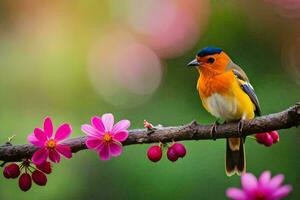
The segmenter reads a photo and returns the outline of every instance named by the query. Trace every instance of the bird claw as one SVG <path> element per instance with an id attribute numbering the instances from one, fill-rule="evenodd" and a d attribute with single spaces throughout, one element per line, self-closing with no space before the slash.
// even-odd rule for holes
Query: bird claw
<path id="1" fill-rule="evenodd" d="M 244 125 L 244 121 L 245 120 L 241 119 L 238 124 L 238 133 L 241 138 L 242 136 L 242 132 Z"/>
<path id="2" fill-rule="evenodd" d="M 216 140 L 216 136 L 215 135 L 217 132 L 217 125 L 221 124 L 217 121 L 215 121 L 215 122 L 212 126 L 210 130 L 210 134 L 213 140 L 215 141 Z"/>

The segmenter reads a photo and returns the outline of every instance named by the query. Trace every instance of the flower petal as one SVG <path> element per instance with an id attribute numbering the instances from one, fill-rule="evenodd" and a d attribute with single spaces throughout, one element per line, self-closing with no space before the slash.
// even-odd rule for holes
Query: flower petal
<path id="1" fill-rule="evenodd" d="M 258 185 L 256 177 L 252 174 L 250 173 L 246 173 L 242 175 L 241 180 L 242 185 L 243 189 L 247 192 L 250 192 L 256 189 L 257 187 L 257 183 Z"/>
<path id="2" fill-rule="evenodd" d="M 130 121 L 128 120 L 122 120 L 120 121 L 114 125 L 112 129 L 112 133 L 118 133 L 116 132 L 127 130 L 130 126 Z"/>
<path id="3" fill-rule="evenodd" d="M 91 124 L 99 131 L 104 133 L 105 131 L 105 127 L 103 123 L 101 118 L 97 116 L 95 116 L 91 118 Z"/>
<path id="4" fill-rule="evenodd" d="M 93 137 L 89 137 L 85 140 L 87 141 L 85 142 L 87 147 L 90 149 L 95 149 L 102 143 L 104 142 L 101 140 L 101 139 Z"/>
<path id="5" fill-rule="evenodd" d="M 102 121 L 104 125 L 105 129 L 105 131 L 110 132 L 112 129 L 114 122 L 114 117 L 111 113 L 107 113 L 103 115 L 102 116 Z"/>
<path id="6" fill-rule="evenodd" d="M 107 145 L 103 145 L 103 147 L 99 153 L 100 159 L 103 160 L 109 160 L 110 158 L 109 151 L 109 147 Z"/>
<path id="7" fill-rule="evenodd" d="M 86 124 L 84 125 L 82 125 L 81 128 L 82 131 L 89 136 L 95 137 L 97 138 L 101 137 L 102 139 L 102 135 L 103 135 L 105 134 L 101 132 L 97 130 L 97 129 L 90 125 Z"/>
<path id="8" fill-rule="evenodd" d="M 70 158 L 72 157 L 72 154 L 70 146 L 66 145 L 63 145 L 59 144 L 56 146 L 56 150 L 65 157 L 69 159 Z"/>
<path id="9" fill-rule="evenodd" d="M 273 190 L 274 189 L 278 188 L 282 183 L 284 179 L 284 175 L 283 174 L 279 174 L 275 176 L 270 180 L 268 187 L 269 185 L 269 188 Z"/>
<path id="10" fill-rule="evenodd" d="M 265 171 L 260 175 L 259 180 L 259 185 L 260 187 L 264 187 L 265 188 L 268 184 L 271 178 L 271 174 L 270 171 Z"/>
<path id="11" fill-rule="evenodd" d="M 43 147 L 45 146 L 45 142 L 43 141 L 37 140 L 37 139 L 34 134 L 33 132 L 32 134 L 28 135 L 27 140 L 32 144 L 36 146 Z"/>
<path id="12" fill-rule="evenodd" d="M 123 145 L 119 144 L 113 142 L 109 144 L 109 152 L 111 155 L 115 157 L 119 156 L 122 152 L 122 146 Z"/>
<path id="13" fill-rule="evenodd" d="M 68 124 L 67 123 L 63 124 L 57 129 L 54 140 L 57 141 L 61 141 L 69 137 L 72 131 L 72 127 Z"/>
<path id="14" fill-rule="evenodd" d="M 226 196 L 234 200 L 246 200 L 246 195 L 241 189 L 237 188 L 228 188 L 226 191 Z"/>
<path id="15" fill-rule="evenodd" d="M 289 192 L 290 193 L 292 190 L 292 186 L 290 185 L 285 185 L 283 186 L 278 189 L 272 194 L 272 198 L 270 199 L 278 199 L 278 200 L 283 198 L 287 196 Z"/>
<path id="16" fill-rule="evenodd" d="M 97 145 L 96 150 L 99 154 L 100 150 L 101 152 L 104 147 L 105 147 L 109 148 L 108 147 L 107 143 L 103 142 L 98 146 Z"/>
<path id="17" fill-rule="evenodd" d="M 122 132 L 117 132 L 114 136 L 113 134 L 113 139 L 119 142 L 121 142 L 125 141 L 128 137 L 128 132 L 126 131 L 120 131 Z"/>
<path id="18" fill-rule="evenodd" d="M 46 161 L 49 154 L 48 150 L 45 148 L 43 148 L 38 150 L 33 154 L 32 158 L 32 162 L 36 165 L 38 165 L 44 163 Z"/>
<path id="19" fill-rule="evenodd" d="M 35 128 L 34 130 L 34 134 L 37 140 L 39 140 L 43 142 L 45 142 L 47 139 L 47 137 L 43 131 L 39 128 Z"/>
<path id="20" fill-rule="evenodd" d="M 50 138 L 52 137 L 53 131 L 53 125 L 52 121 L 50 117 L 47 117 L 44 121 L 44 131 L 47 137 Z"/>
<path id="21" fill-rule="evenodd" d="M 50 150 L 49 153 L 49 157 L 51 161 L 55 163 L 59 163 L 60 161 L 60 156 L 56 150 L 54 149 L 52 150 Z"/>

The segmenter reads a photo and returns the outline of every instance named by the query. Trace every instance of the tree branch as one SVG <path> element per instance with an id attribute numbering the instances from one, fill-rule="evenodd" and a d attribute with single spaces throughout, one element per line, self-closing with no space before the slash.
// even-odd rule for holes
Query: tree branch
<path id="1" fill-rule="evenodd" d="M 229 123 L 217 126 L 214 136 L 211 135 L 211 131 L 212 125 L 200 125 L 195 121 L 189 124 L 180 126 L 158 128 L 151 133 L 145 129 L 135 129 L 129 131 L 129 135 L 127 140 L 123 142 L 124 146 L 136 144 L 166 142 L 188 140 L 198 140 L 215 139 L 231 137 L 238 137 L 274 130 L 285 129 L 299 126 L 300 122 L 300 101 L 293 106 L 281 112 L 259 117 L 248 121 L 244 121 L 241 135 L 238 130 L 238 122 Z M 7 162 L 16 161 L 26 158 L 30 158 L 38 148 L 30 144 L 12 145 L 8 143 L 4 145 L 0 146 L 0 160 Z M 65 141 L 65 144 L 69 145 L 74 153 L 87 148 L 85 144 L 85 136 L 73 138 Z"/>

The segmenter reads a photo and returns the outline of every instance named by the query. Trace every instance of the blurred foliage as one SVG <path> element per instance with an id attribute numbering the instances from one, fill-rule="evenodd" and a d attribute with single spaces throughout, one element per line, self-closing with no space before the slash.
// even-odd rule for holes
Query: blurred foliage
<path id="1" fill-rule="evenodd" d="M 292 30 L 300 22 L 280 17 L 269 5 L 259 1 L 211 1 L 208 22 L 199 39 L 192 49 L 179 56 L 162 60 L 163 68 L 163 77 L 158 90 L 140 104 L 128 107 L 120 107 L 112 105 L 99 94 L 91 83 L 87 66 L 89 50 L 100 28 L 115 21 L 118 11 L 111 11 L 111 6 L 121 10 L 124 5 L 116 1 L 47 1 L 34 4 L 33 1 L 24 1 L 21 6 L 19 1 L 4 1 L 0 3 L 0 58 L 1 62 L 0 85 L 0 100 L 1 104 L 0 121 L 0 141 L 5 142 L 10 135 L 16 134 L 15 143 L 24 143 L 28 134 L 36 127 L 42 126 L 44 116 L 50 115 L 57 126 L 60 122 L 68 122 L 72 124 L 75 136 L 82 135 L 80 125 L 88 122 L 91 116 L 109 112 L 113 112 L 117 120 L 124 118 L 132 120 L 132 128 L 142 128 L 144 118 L 154 124 L 175 125 L 187 123 L 194 119 L 204 124 L 211 124 L 215 119 L 203 109 L 195 89 L 198 76 L 196 70 L 188 69 L 185 65 L 200 48 L 210 45 L 221 46 L 235 62 L 244 68 L 256 90 L 264 114 L 280 111 L 300 100 L 299 85 L 282 64 L 282 46 L 288 33 L 278 27 L 285 23 L 286 30 Z M 61 164 L 54 166 L 54 172 L 49 177 L 48 185 L 44 188 L 35 186 L 27 193 L 21 192 L 17 186 L 17 182 L 0 178 L 0 199 L 97 199 L 225 199 L 225 189 L 230 186 L 240 186 L 239 177 L 227 178 L 224 172 L 224 159 L 225 145 L 223 140 L 215 141 L 194 141 L 184 142 L 188 150 L 188 155 L 183 159 L 171 164 L 165 157 L 160 163 L 152 163 L 146 159 L 146 152 L 149 145 L 137 145 L 126 147 L 121 157 L 105 162 L 99 160 L 95 152 L 85 151 L 75 154 L 73 160 L 63 160 Z M 268 168 L 273 174 L 285 173 L 286 182 L 292 184 L 294 189 L 288 199 L 300 199 L 300 164 L 298 153 L 300 149 L 299 128 L 280 131 L 281 137 L 280 143 L 267 149 L 248 138 L 246 146 L 248 164 L 247 169 L 257 175 Z M 298 35 L 291 34 L 290 40 Z M 18 24 L 24 17 L 26 21 Z"/>

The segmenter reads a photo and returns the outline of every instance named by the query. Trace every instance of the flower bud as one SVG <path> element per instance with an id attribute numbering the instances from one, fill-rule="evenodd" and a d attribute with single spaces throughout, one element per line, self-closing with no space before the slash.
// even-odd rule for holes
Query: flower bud
<path id="1" fill-rule="evenodd" d="M 144 120 L 144 127 L 148 129 L 149 130 L 153 129 L 153 125 L 146 120 Z"/>
<path id="2" fill-rule="evenodd" d="M 31 188 L 32 182 L 31 176 L 27 173 L 25 173 L 21 175 L 19 179 L 19 186 L 21 190 L 25 192 L 29 190 Z"/>
<path id="3" fill-rule="evenodd" d="M 38 170 L 34 170 L 36 171 L 33 171 L 32 176 L 33 181 L 38 185 L 42 186 L 46 185 L 47 181 L 47 176 L 42 172 Z"/>
<path id="4" fill-rule="evenodd" d="M 20 174 L 20 170 L 19 166 L 15 163 L 13 163 L 8 165 L 4 168 L 3 173 L 4 177 L 10 179 L 8 178 L 13 178 L 13 179 L 18 177 Z"/>
<path id="5" fill-rule="evenodd" d="M 148 150 L 147 155 L 149 159 L 150 160 L 154 162 L 155 162 L 159 161 L 162 157 L 162 150 L 160 146 L 156 145 L 151 147 Z"/>

